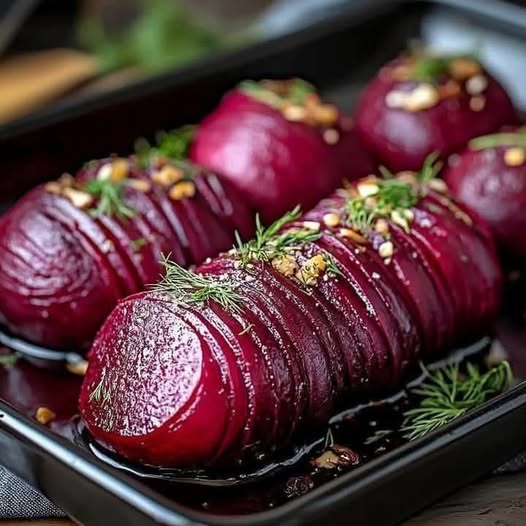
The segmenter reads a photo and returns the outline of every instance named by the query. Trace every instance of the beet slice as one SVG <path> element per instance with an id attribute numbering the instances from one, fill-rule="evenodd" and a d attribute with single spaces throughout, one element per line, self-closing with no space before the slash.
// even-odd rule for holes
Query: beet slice
<path id="1" fill-rule="evenodd" d="M 508 95 L 499 83 L 473 59 L 468 60 L 468 66 L 464 57 L 431 57 L 417 53 L 399 58 L 383 66 L 365 88 L 355 110 L 356 128 L 365 144 L 380 161 L 392 170 L 419 170 L 428 155 L 437 151 L 443 159 L 464 147 L 471 138 L 494 131 L 506 124 L 512 125 L 518 122 L 517 114 Z M 438 67 L 433 67 L 437 74 L 429 73 L 427 78 L 422 78 L 422 68 L 432 60 Z"/>
<path id="2" fill-rule="evenodd" d="M 174 314 L 172 304 L 169 310 L 151 294 L 143 293 L 119 303 L 101 330 L 99 339 L 110 338 L 101 346 L 95 345 L 90 353 L 90 365 L 84 382 L 88 387 L 80 396 L 80 410 L 91 431 L 101 437 L 103 442 L 118 453 L 131 456 L 144 463 L 157 464 L 168 457 L 173 465 L 191 465 L 204 456 L 210 456 L 217 448 L 230 418 L 230 411 L 226 386 L 211 346 L 217 345 L 201 326 L 193 326 Z M 126 339 L 112 327 L 130 326 Z M 151 397 L 149 393 L 153 386 L 157 396 Z"/>

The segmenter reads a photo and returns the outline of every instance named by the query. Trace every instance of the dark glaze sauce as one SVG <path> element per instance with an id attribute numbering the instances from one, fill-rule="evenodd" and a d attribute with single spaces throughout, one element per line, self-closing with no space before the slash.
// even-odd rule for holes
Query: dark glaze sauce
<path id="1" fill-rule="evenodd" d="M 274 454 L 272 458 L 260 459 L 252 465 L 242 465 L 236 474 L 209 470 L 188 471 L 151 468 L 131 465 L 95 444 L 76 416 L 76 404 L 81 378 L 59 370 L 41 369 L 20 359 L 15 366 L 8 369 L 0 368 L 0 396 L 28 416 L 34 417 L 37 407 L 49 407 L 57 416 L 49 425 L 52 430 L 74 441 L 114 467 L 125 471 L 166 496 L 192 508 L 216 514 L 249 514 L 278 506 L 358 467 L 408 442 L 400 430 L 403 420 L 403 413 L 417 402 L 409 392 L 411 388 L 423 379 L 420 369 L 415 370 L 404 389 L 387 397 L 373 401 L 353 401 L 352 408 L 344 407 L 333 418 L 328 429 L 322 430 L 317 434 L 305 437 L 291 450 Z M 526 325 L 521 309 L 514 309 L 499 322 L 496 339 L 485 338 L 474 344 L 450 354 L 438 361 L 427 365 L 428 370 L 434 370 L 454 361 L 464 362 L 468 359 L 484 369 L 490 348 L 504 347 L 517 378 L 526 378 L 526 359 L 523 355 L 522 342 L 526 341 Z M 315 460 L 328 450 L 344 461 L 340 465 L 330 468 L 317 466 Z"/>

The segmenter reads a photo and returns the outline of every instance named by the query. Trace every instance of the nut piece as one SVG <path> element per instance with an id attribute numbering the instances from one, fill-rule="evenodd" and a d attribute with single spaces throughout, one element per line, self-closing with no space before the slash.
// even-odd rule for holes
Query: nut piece
<path id="1" fill-rule="evenodd" d="M 69 363 L 66 365 L 66 369 L 71 373 L 80 376 L 85 376 L 89 364 L 87 360 L 80 360 L 74 363 Z"/>
<path id="2" fill-rule="evenodd" d="M 295 259 L 292 255 L 284 255 L 273 258 L 271 262 L 272 267 L 280 273 L 287 277 L 293 276 L 298 269 L 298 265 Z"/>
<path id="3" fill-rule="evenodd" d="M 339 234 L 346 238 L 348 238 L 355 242 L 359 244 L 364 244 L 367 242 L 366 238 L 359 233 L 351 229 L 347 228 L 342 228 L 339 230 Z"/>
<path id="4" fill-rule="evenodd" d="M 322 254 L 317 254 L 304 262 L 296 273 L 296 277 L 303 283 L 306 285 L 314 285 L 320 275 L 324 273 L 327 267 L 327 262 Z"/>
<path id="5" fill-rule="evenodd" d="M 504 154 L 504 161 L 506 165 L 511 167 L 518 166 L 522 165 L 526 160 L 526 153 L 524 149 L 520 147 L 513 147 L 507 149 Z"/>
<path id="6" fill-rule="evenodd" d="M 303 121 L 307 117 L 307 113 L 306 109 L 301 106 L 297 105 L 288 105 L 283 108 L 282 113 L 285 118 L 290 121 L 297 122 Z"/>
<path id="7" fill-rule="evenodd" d="M 194 183 L 190 181 L 181 181 L 172 187 L 169 192 L 169 197 L 173 200 L 180 200 L 184 198 L 194 197 L 196 190 Z"/>
<path id="8" fill-rule="evenodd" d="M 115 182 L 119 182 L 123 180 L 127 177 L 129 170 L 129 163 L 127 159 L 123 158 L 117 158 L 112 160 L 111 165 L 111 180 Z"/>
<path id="9" fill-rule="evenodd" d="M 56 418 L 56 414 L 53 411 L 46 407 L 39 407 L 36 412 L 35 415 L 36 420 L 40 423 L 44 425 L 46 425 L 52 421 Z"/>
<path id="10" fill-rule="evenodd" d="M 357 184 L 357 189 L 359 194 L 361 198 L 366 198 L 377 194 L 379 190 L 379 185 L 371 181 L 364 181 Z"/>
<path id="11" fill-rule="evenodd" d="M 452 76 L 453 77 L 458 80 L 463 80 L 476 75 L 481 72 L 481 66 L 475 61 L 471 59 L 467 58 L 457 58 L 450 62 L 449 70 Z"/>
<path id="12" fill-rule="evenodd" d="M 184 178 L 184 174 L 183 170 L 172 165 L 165 165 L 158 171 L 153 172 L 151 176 L 153 182 L 165 188 L 167 188 Z"/>
<path id="13" fill-rule="evenodd" d="M 480 95 L 470 98 L 469 104 L 472 111 L 477 111 L 475 112 L 481 111 L 485 108 L 486 100 L 484 96 Z"/>
<path id="14" fill-rule="evenodd" d="M 406 98 L 403 108 L 407 111 L 414 112 L 425 110 L 435 106 L 440 100 L 440 96 L 437 90 L 433 85 L 426 83 L 421 83 Z"/>
<path id="15" fill-rule="evenodd" d="M 488 79 L 483 75 L 478 74 L 467 79 L 465 86 L 467 93 L 471 95 L 478 95 L 484 92 L 488 85 Z"/>
<path id="16" fill-rule="evenodd" d="M 447 185 L 445 181 L 441 179 L 433 178 L 435 179 L 431 179 L 428 183 L 428 186 L 433 190 L 440 193 L 447 193 L 448 189 Z"/>
<path id="17" fill-rule="evenodd" d="M 312 107 L 311 113 L 316 122 L 321 125 L 327 126 L 331 126 L 335 124 L 338 120 L 339 114 L 337 107 L 331 104 L 320 104 L 322 105 Z"/>
<path id="18" fill-rule="evenodd" d="M 127 183 L 128 186 L 136 190 L 146 193 L 150 191 L 151 189 L 151 184 L 147 181 L 143 179 L 138 179 L 134 178 L 128 180 Z"/>
<path id="19" fill-rule="evenodd" d="M 337 144 L 340 138 L 340 134 L 339 134 L 338 130 L 337 130 L 333 128 L 329 128 L 323 131 L 323 138 L 326 143 L 330 145 L 332 145 Z"/>
<path id="20" fill-rule="evenodd" d="M 320 230 L 320 223 L 316 221 L 305 221 L 301 224 L 303 224 L 304 228 L 317 232 Z"/>
<path id="21" fill-rule="evenodd" d="M 380 234 L 384 235 L 388 233 L 389 231 L 389 225 L 387 220 L 383 218 L 380 218 L 376 221 L 375 226 L 375 231 Z"/>
<path id="22" fill-rule="evenodd" d="M 326 213 L 323 217 L 323 221 L 326 226 L 331 227 L 335 227 L 339 225 L 340 223 L 340 217 L 335 213 Z"/>
<path id="23" fill-rule="evenodd" d="M 76 207 L 81 209 L 85 209 L 90 207 L 93 202 L 93 197 L 89 194 L 85 192 L 66 187 L 62 190 L 62 194 Z"/>
<path id="24" fill-rule="evenodd" d="M 441 98 L 453 98 L 458 96 L 461 92 L 461 88 L 459 84 L 456 80 L 449 79 L 445 84 L 438 86 L 438 91 Z"/>
<path id="25" fill-rule="evenodd" d="M 50 182 L 46 183 L 44 187 L 46 192 L 57 195 L 61 195 L 62 193 L 62 189 L 63 189 L 59 182 L 55 181 Z"/>
<path id="26" fill-rule="evenodd" d="M 390 258 L 393 256 L 394 251 L 394 247 L 392 242 L 390 241 L 385 241 L 380 245 L 378 250 L 379 254 L 383 259 Z"/>
<path id="27" fill-rule="evenodd" d="M 110 178 L 112 174 L 112 164 L 110 163 L 105 163 L 98 170 L 96 178 L 99 180 L 105 180 Z"/>

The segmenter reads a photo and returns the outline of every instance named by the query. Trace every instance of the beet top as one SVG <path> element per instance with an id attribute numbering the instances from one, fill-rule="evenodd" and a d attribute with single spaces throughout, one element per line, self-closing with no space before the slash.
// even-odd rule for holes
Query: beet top
<path id="1" fill-rule="evenodd" d="M 372 172 L 375 166 L 363 148 L 353 129 L 351 120 L 340 112 L 336 106 L 322 101 L 312 86 L 299 78 L 286 81 L 245 82 L 225 96 L 218 108 L 206 117 L 198 128 L 190 150 L 191 159 L 201 165 L 209 167 L 225 178 L 242 193 L 254 209 L 260 212 L 265 222 L 270 222 L 298 204 L 307 210 L 315 205 L 321 197 L 328 195 L 346 179 L 352 180 Z"/>
<path id="2" fill-rule="evenodd" d="M 473 139 L 465 150 L 459 156 L 452 159 L 445 173 L 446 180 L 452 192 L 458 200 L 469 206 L 483 217 L 491 227 L 503 256 L 509 263 L 516 264 L 526 262 L 526 126 Z"/>
<path id="3" fill-rule="evenodd" d="M 121 300 L 100 331 L 89 355 L 90 365 L 81 390 L 80 403 L 81 416 L 95 438 L 109 448 L 134 461 L 163 466 L 232 465 L 247 458 L 261 458 L 290 443 L 301 431 L 325 424 L 343 396 L 380 394 L 400 384 L 409 366 L 440 351 L 485 333 L 495 318 L 499 303 L 501 276 L 491 236 L 485 224 L 451 199 L 442 180 L 433 179 L 437 168 L 428 162 L 422 171 L 387 179 L 371 177 L 340 190 L 301 218 L 298 208 L 267 228 L 258 225 L 256 237 L 191 272 L 168 260 L 166 277 L 154 290 Z"/>
<path id="4" fill-rule="evenodd" d="M 494 131 L 503 125 L 517 123 L 517 114 L 506 92 L 496 80 L 473 57 L 438 55 L 420 50 L 400 57 L 384 66 L 363 91 L 355 112 L 357 131 L 369 149 L 388 167 L 393 170 L 418 169 L 429 153 L 436 152 L 443 158 L 465 146 L 471 138 Z"/>

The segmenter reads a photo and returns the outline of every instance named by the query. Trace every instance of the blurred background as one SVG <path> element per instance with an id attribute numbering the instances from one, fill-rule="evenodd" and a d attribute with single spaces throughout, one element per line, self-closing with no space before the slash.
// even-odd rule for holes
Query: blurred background
<path id="1" fill-rule="evenodd" d="M 0 0 L 0 126 L 61 101 L 69 101 L 118 88 L 146 77 L 183 67 L 215 54 L 233 50 L 299 29 L 325 17 L 333 17 L 356 3 L 373 3 L 381 0 Z M 448 51 L 476 49 L 487 63 L 503 80 L 522 106 L 526 106 L 526 93 L 522 88 L 526 82 L 526 69 L 523 64 L 524 50 L 519 42 L 501 35 L 482 34 L 473 30 L 462 20 L 452 20 L 445 7 L 434 10 L 423 27 L 423 38 L 434 47 Z M 471 1 L 483 9 L 486 0 L 458 0 L 458 4 Z"/>

